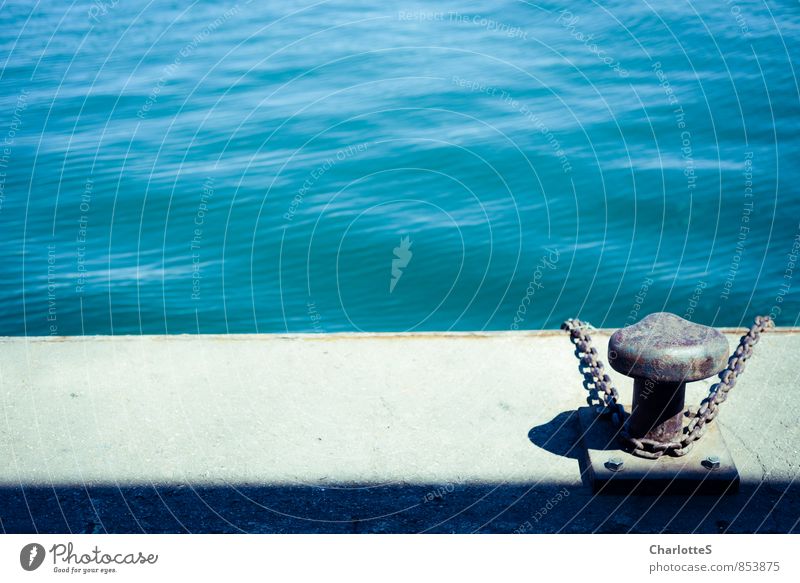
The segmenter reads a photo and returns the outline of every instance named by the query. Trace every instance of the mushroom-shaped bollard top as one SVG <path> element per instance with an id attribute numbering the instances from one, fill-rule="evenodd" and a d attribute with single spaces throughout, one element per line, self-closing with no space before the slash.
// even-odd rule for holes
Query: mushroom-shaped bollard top
<path id="1" fill-rule="evenodd" d="M 636 324 L 616 331 L 609 340 L 609 362 L 616 371 L 635 378 L 648 379 L 660 383 L 684 383 L 708 378 L 725 368 L 728 358 L 728 344 L 726 338 L 718 331 L 713 328 L 693 323 L 673 314 L 662 312 L 649 315 Z"/>

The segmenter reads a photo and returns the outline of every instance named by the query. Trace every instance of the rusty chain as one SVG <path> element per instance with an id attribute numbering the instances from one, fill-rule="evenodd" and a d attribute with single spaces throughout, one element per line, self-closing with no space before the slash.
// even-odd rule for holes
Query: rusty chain
<path id="1" fill-rule="evenodd" d="M 605 365 L 598 357 L 597 349 L 593 346 L 591 337 L 587 331 L 589 325 L 577 319 L 570 319 L 563 323 L 561 328 L 569 332 L 571 340 L 576 347 L 576 351 L 584 368 L 582 372 L 590 377 L 598 398 L 602 390 L 603 408 L 608 410 L 615 425 L 621 425 L 625 418 L 624 407 L 618 402 L 619 394 L 610 377 L 605 371 Z"/>
<path id="2" fill-rule="evenodd" d="M 744 372 L 747 360 L 753 355 L 753 348 L 764 331 L 774 326 L 773 320 L 768 316 L 758 316 L 747 334 L 743 335 L 727 366 L 719 375 L 719 381 L 710 388 L 708 396 L 701 401 L 700 408 L 693 414 L 686 410 L 690 421 L 683 431 L 682 438 L 678 441 L 664 443 L 653 440 L 634 438 L 627 433 L 624 423 L 625 417 L 624 407 L 618 402 L 619 394 L 610 377 L 605 371 L 604 363 L 598 357 L 597 351 L 588 332 L 589 325 L 577 319 L 569 319 L 562 324 L 561 328 L 568 332 L 583 366 L 582 372 L 590 376 L 595 391 L 603 393 L 604 407 L 611 416 L 616 426 L 623 426 L 618 435 L 622 442 L 630 449 L 632 454 L 645 458 L 656 459 L 665 454 L 676 456 L 685 455 L 690 450 L 693 443 L 702 437 L 704 426 L 717 416 L 720 405 L 727 399 L 728 393 L 736 384 L 737 377 Z"/>

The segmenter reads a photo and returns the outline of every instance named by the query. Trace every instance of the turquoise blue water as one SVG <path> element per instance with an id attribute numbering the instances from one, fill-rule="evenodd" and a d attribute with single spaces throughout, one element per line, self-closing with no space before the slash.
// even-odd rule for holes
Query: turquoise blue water
<path id="1" fill-rule="evenodd" d="M 800 248 L 800 94 L 795 64 L 800 51 L 800 10 L 795 2 L 578 2 L 565 11 L 556 3 L 502 2 L 386 3 L 378 2 L 97 2 L 5 2 L 0 9 L 0 241 L 0 335 L 552 329 L 567 317 L 580 316 L 598 326 L 622 326 L 664 309 L 706 324 L 739 325 L 758 313 L 773 313 L 781 325 L 794 325 L 800 313 L 795 255 Z"/>

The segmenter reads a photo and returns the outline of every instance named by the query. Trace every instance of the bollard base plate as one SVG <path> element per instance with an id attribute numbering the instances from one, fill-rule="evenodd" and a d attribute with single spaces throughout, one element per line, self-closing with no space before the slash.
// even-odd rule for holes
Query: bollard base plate
<path id="1" fill-rule="evenodd" d="M 705 426 L 705 433 L 701 439 L 695 442 L 688 453 L 680 457 L 664 456 L 655 460 L 645 459 L 632 455 L 621 448 L 617 439 L 618 430 L 607 416 L 598 414 L 592 407 L 583 407 L 578 410 L 581 436 L 586 453 L 581 460 L 581 473 L 591 485 L 593 493 L 604 494 L 635 494 L 648 495 L 671 494 L 704 494 L 721 495 L 738 493 L 739 475 L 731 454 L 725 443 L 718 423 L 713 422 Z M 719 468 L 711 470 L 704 465 L 704 460 L 710 456 L 716 456 L 719 460 Z M 605 464 L 612 458 L 623 460 L 623 467 L 617 471 L 610 470 Z"/>

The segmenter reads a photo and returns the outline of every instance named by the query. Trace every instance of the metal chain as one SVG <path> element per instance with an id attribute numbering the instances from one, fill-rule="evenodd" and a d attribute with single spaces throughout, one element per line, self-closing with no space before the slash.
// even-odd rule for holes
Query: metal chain
<path id="1" fill-rule="evenodd" d="M 603 406 L 612 416 L 612 421 L 619 427 L 625 419 L 624 407 L 618 402 L 619 394 L 610 377 L 605 371 L 604 363 L 599 359 L 597 350 L 593 347 L 591 337 L 587 331 L 589 325 L 577 319 L 571 319 L 564 322 L 560 328 L 569 332 L 571 340 L 575 346 L 581 362 L 585 367 L 582 372 L 589 375 L 598 397 L 601 390 L 603 395 Z"/>
<path id="2" fill-rule="evenodd" d="M 728 366 L 719 375 L 719 381 L 710 388 L 708 396 L 702 400 L 700 408 L 693 414 L 687 413 L 691 420 L 684 430 L 680 441 L 664 443 L 653 440 L 632 438 L 627 432 L 624 425 L 619 434 L 621 440 L 631 449 L 631 453 L 640 457 L 655 459 L 660 457 L 666 453 L 675 456 L 682 456 L 689 452 L 693 443 L 702 437 L 704 426 L 717 416 L 720 405 L 727 399 L 728 393 L 736 384 L 737 377 L 744 372 L 747 360 L 752 356 L 754 347 L 758 342 L 762 333 L 769 328 L 774 327 L 774 321 L 768 316 L 758 316 L 747 334 L 741 337 L 739 344 L 728 362 Z M 571 340 L 575 344 L 582 363 L 589 369 L 582 371 L 591 375 L 595 389 L 603 389 L 605 406 L 609 410 L 616 425 L 620 425 L 624 419 L 624 409 L 618 402 L 618 392 L 610 378 L 604 371 L 604 364 L 598 357 L 590 336 L 585 330 L 590 326 L 576 319 L 569 319 L 561 327 L 570 333 Z"/>
<path id="3" fill-rule="evenodd" d="M 728 393 L 736 384 L 737 377 L 744 372 L 747 360 L 752 356 L 755 345 L 759 342 L 761 334 L 768 329 L 774 327 L 774 322 L 770 316 L 757 316 L 752 326 L 746 335 L 742 336 L 738 346 L 729 360 L 727 368 L 719 374 L 720 381 L 710 388 L 708 397 L 703 400 L 699 409 L 692 417 L 681 443 L 684 449 L 701 437 L 704 425 L 714 419 L 718 413 L 718 406 L 727 400 Z"/>

